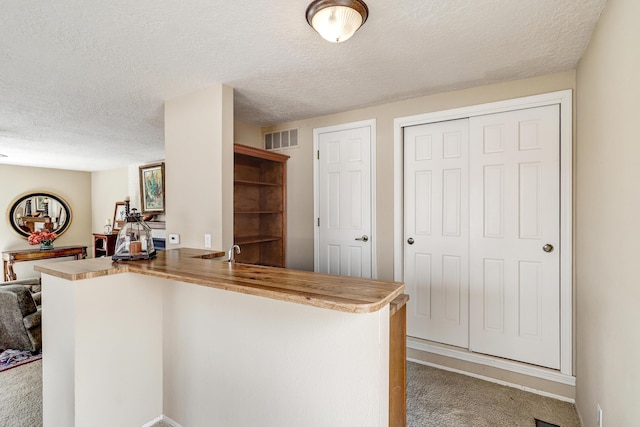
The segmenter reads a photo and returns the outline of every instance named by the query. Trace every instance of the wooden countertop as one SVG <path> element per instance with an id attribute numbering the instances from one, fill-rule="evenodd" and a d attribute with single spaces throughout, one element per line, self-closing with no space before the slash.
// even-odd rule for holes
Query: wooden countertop
<path id="1" fill-rule="evenodd" d="M 35 265 L 35 270 L 43 273 L 73 281 L 127 272 L 142 274 L 258 296 L 352 313 L 366 313 L 378 311 L 403 293 L 404 287 L 403 283 L 322 274 L 304 271 L 226 262 L 215 258 L 225 256 L 223 252 L 183 248 L 160 251 L 154 260 L 112 262 L 111 258 L 100 258 Z"/>

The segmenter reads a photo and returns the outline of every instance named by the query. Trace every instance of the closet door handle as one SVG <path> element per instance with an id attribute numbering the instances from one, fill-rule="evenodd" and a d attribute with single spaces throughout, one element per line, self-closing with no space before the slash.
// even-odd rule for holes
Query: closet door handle
<path id="1" fill-rule="evenodd" d="M 549 253 L 553 251 L 554 250 L 554 246 L 550 244 L 545 244 L 542 249 L 546 252 Z"/>
<path id="2" fill-rule="evenodd" d="M 407 239 L 407 243 L 410 245 L 413 245 L 415 241 L 414 240 L 414 239 L 410 237 L 410 238 Z"/>
<path id="3" fill-rule="evenodd" d="M 363 235 L 363 236 L 359 238 L 355 238 L 355 240 L 360 241 L 366 242 L 370 239 L 369 238 L 367 235 Z"/>

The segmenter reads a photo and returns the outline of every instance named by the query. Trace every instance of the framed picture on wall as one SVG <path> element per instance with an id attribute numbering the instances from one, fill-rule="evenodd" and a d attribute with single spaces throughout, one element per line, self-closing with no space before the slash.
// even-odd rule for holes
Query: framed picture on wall
<path id="1" fill-rule="evenodd" d="M 126 219 L 126 212 L 125 201 L 121 202 L 116 202 L 115 206 L 113 224 L 113 232 L 117 231 L 121 228 L 124 223 Z"/>
<path id="2" fill-rule="evenodd" d="M 140 187 L 142 214 L 155 214 L 164 213 L 165 209 L 165 179 L 164 162 L 141 166 L 139 169 L 140 173 Z"/>

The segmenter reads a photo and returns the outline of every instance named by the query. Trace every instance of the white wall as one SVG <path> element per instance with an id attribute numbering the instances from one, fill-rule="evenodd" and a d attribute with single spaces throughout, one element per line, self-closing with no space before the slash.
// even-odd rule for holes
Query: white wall
<path id="1" fill-rule="evenodd" d="M 292 426 L 319 427 L 386 426 L 388 418 L 388 339 L 379 339 L 389 336 L 389 315 L 388 306 L 375 313 L 359 314 L 347 313 L 174 281 L 163 281 L 164 293 L 164 383 L 164 414 L 186 427 L 225 426 L 256 426 L 269 427 Z"/>
<path id="2" fill-rule="evenodd" d="M 44 275 L 42 292 L 43 298 L 53 309 L 43 311 L 42 333 L 43 348 L 47 355 L 42 360 L 43 403 L 43 424 L 47 426 L 75 426 L 75 347 L 75 312 L 74 307 L 75 289 L 65 280 Z"/>
<path id="3" fill-rule="evenodd" d="M 72 171 L 56 169 L 27 167 L 10 165 L 0 165 L 0 180 L 3 184 L 0 188 L 0 206 L 4 206 L 4 226 L 0 228 L 0 252 L 8 250 L 25 249 L 33 249 L 26 240 L 13 231 L 8 221 L 8 212 L 14 200 L 25 193 L 42 191 L 55 194 L 66 200 L 72 210 L 72 222 L 66 232 L 55 241 L 55 246 L 86 245 L 90 248 L 92 244 L 91 183 L 91 174 L 87 172 Z M 16 263 L 14 269 L 19 279 L 40 276 L 33 269 L 34 262 Z M 56 262 L 60 259 L 37 261 L 39 262 Z M 68 260 L 71 258 L 63 258 L 59 260 Z"/>
<path id="4" fill-rule="evenodd" d="M 163 291 L 156 278 L 130 273 L 100 277 L 84 281 L 70 281 L 43 274 L 43 298 L 48 306 L 43 312 L 43 417 L 45 426 L 141 426 L 162 414 L 162 301 Z"/>
<path id="5" fill-rule="evenodd" d="M 640 3 L 636 0 L 609 0 L 600 19 L 591 41 L 577 69 L 577 187 L 576 210 L 577 350 L 577 406 L 585 426 L 596 426 L 596 404 L 600 404 L 604 414 L 603 420 L 606 427 L 638 425 L 640 394 L 640 267 L 639 256 L 640 170 L 638 163 L 640 148 L 638 125 L 640 86 L 640 26 L 637 21 L 640 16 Z"/>
<path id="6" fill-rule="evenodd" d="M 212 249 L 225 249 L 233 245 L 233 89 L 222 85 L 217 85 L 201 91 L 170 100 L 165 103 L 165 118 L 166 190 L 167 194 L 166 215 L 166 232 L 179 234 L 181 238 L 180 247 L 204 248 L 204 233 L 212 234 Z M 166 242 L 168 248 L 177 247 Z"/>
<path id="7" fill-rule="evenodd" d="M 44 274 L 43 297 L 51 304 L 44 314 L 43 406 L 45 426 L 140 426 L 163 414 L 187 427 L 229 426 L 382 427 L 388 424 L 389 384 L 389 305 L 374 313 L 354 314 L 132 273 L 124 273 L 77 281 L 70 281 Z"/>
<path id="8" fill-rule="evenodd" d="M 288 169 L 287 192 L 287 267 L 308 270 L 313 270 L 313 129 L 328 126 L 376 118 L 377 170 L 376 184 L 377 194 L 376 218 L 377 222 L 377 252 L 378 278 L 385 280 L 393 280 L 393 229 L 394 149 L 393 144 L 394 133 L 393 122 L 395 118 L 543 93 L 575 88 L 575 71 L 569 71 L 555 74 L 405 100 L 369 108 L 281 124 L 262 129 L 268 131 L 298 128 L 299 148 L 280 151 L 291 156 L 287 164 Z"/>

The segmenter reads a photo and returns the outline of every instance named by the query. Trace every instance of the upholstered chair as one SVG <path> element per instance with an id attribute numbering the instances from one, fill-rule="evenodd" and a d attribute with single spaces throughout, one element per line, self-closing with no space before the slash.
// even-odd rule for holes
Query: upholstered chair
<path id="1" fill-rule="evenodd" d="M 33 278 L 21 279 L 12 281 L 0 282 L 0 287 L 10 285 L 23 285 L 28 287 L 35 301 L 37 306 L 41 306 L 41 280 L 38 276 Z"/>
<path id="2" fill-rule="evenodd" d="M 38 309 L 29 288 L 23 285 L 5 285 L 0 287 L 0 350 L 6 349 L 27 350 L 34 352 L 41 349 L 42 345 L 41 316 L 41 309 Z"/>

